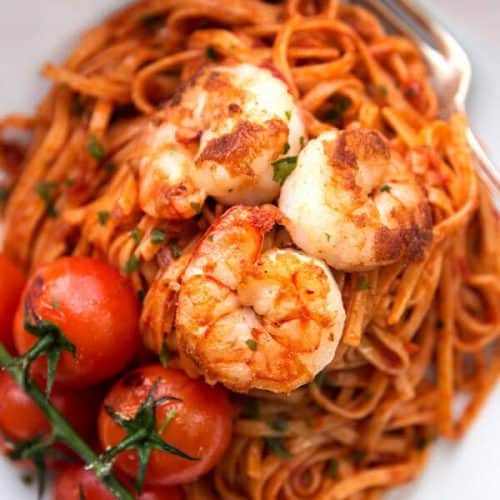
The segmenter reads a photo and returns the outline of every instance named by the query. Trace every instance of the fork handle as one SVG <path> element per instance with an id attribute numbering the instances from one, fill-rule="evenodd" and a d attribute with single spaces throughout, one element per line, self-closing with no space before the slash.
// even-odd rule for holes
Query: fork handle
<path id="1" fill-rule="evenodd" d="M 487 155 L 473 131 L 469 127 L 467 131 L 467 138 L 470 146 L 476 158 L 481 176 L 489 189 L 496 203 L 498 203 L 500 199 L 500 172 L 493 164 Z"/>

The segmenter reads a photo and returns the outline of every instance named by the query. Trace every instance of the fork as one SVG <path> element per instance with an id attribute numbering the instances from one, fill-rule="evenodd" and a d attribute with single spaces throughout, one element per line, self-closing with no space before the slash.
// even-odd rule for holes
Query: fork
<path id="1" fill-rule="evenodd" d="M 465 112 L 466 99 L 470 86 L 472 72 L 469 58 L 463 48 L 451 34 L 435 21 L 427 17 L 420 8 L 407 0 L 356 0 L 352 3 L 363 5 L 370 8 L 390 27 L 410 38 L 414 41 L 423 55 L 429 68 L 432 82 L 440 103 L 440 113 L 445 119 L 454 111 Z M 496 200 L 500 200 L 500 172 L 495 167 L 480 144 L 470 127 L 467 130 L 467 137 L 482 178 Z"/>

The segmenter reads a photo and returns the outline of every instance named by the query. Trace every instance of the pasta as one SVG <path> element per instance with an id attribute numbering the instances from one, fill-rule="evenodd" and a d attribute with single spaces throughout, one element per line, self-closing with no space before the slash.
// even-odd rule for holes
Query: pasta
<path id="1" fill-rule="evenodd" d="M 348 313 L 342 341 L 332 362 L 311 383 L 285 395 L 256 390 L 232 396 L 236 418 L 229 452 L 210 474 L 185 487 L 187 499 L 376 499 L 389 489 L 417 477 L 437 436 L 458 441 L 467 431 L 499 376 L 500 235 L 494 202 L 478 178 L 465 136 L 466 118 L 458 113 L 445 121 L 438 118 L 438 106 L 422 57 L 409 39 L 386 33 L 376 17 L 363 8 L 333 0 L 288 0 L 282 3 L 256 0 L 146 0 L 133 3 L 86 33 L 62 66 L 46 64 L 41 72 L 55 84 L 32 117 L 13 115 L 0 120 L 0 133 L 15 128 L 30 133 L 28 146 L 4 137 L 0 144 L 0 156 L 8 167 L 5 188 L 12 189 L 4 210 L 6 253 L 29 271 L 64 255 L 88 255 L 105 259 L 129 276 L 136 291 L 145 298 L 140 325 L 145 345 L 156 353 L 170 352 L 172 365 L 194 371 L 188 360 L 176 356 L 177 347 L 173 329 L 178 286 L 194 246 L 204 232 L 227 208 L 210 198 L 194 217 L 176 222 L 152 216 L 140 209 L 136 144 L 145 125 L 186 80 L 204 65 L 220 62 L 249 63 L 271 70 L 286 82 L 299 105 L 309 140 L 332 128 L 345 129 L 358 125 L 380 131 L 410 166 L 425 189 L 433 214 L 432 242 L 418 261 L 403 260 L 367 271 L 334 272 Z M 453 411 L 455 400 L 465 395 L 468 401 L 460 415 Z M 278 230 L 270 234 L 277 246 L 290 244 Z"/>

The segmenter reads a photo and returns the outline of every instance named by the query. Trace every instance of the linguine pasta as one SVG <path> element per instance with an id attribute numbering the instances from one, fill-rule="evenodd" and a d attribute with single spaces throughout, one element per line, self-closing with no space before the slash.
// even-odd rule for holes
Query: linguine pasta
<path id="1" fill-rule="evenodd" d="M 212 473 L 185 488 L 188 499 L 378 499 L 388 489 L 414 479 L 424 465 L 435 437 L 459 440 L 469 428 L 500 374 L 499 326 L 500 265 L 498 217 L 488 192 L 478 179 L 465 136 L 466 117 L 455 114 L 445 121 L 438 118 L 438 107 L 422 57 L 409 39 L 386 33 L 380 22 L 368 10 L 334 0 L 288 0 L 282 3 L 253 0 L 148 0 L 135 2 L 86 33 L 62 66 L 46 64 L 41 72 L 54 83 L 33 117 L 13 115 L 0 119 L 0 132 L 13 128 L 30 133 L 28 146 L 2 140 L 0 157 L 9 168 L 6 187 L 13 186 L 4 210 L 6 253 L 30 271 L 63 255 L 89 255 L 107 260 L 130 276 L 135 289 L 145 299 L 140 326 L 146 346 L 191 373 L 195 368 L 176 356 L 176 340 L 172 334 L 179 283 L 195 242 L 226 208 L 210 199 L 194 218 L 171 222 L 144 214 L 138 203 L 138 168 L 134 153 L 136 142 L 147 121 L 201 66 L 218 62 L 242 62 L 268 68 L 287 83 L 300 107 L 309 140 L 333 128 L 344 129 L 356 124 L 382 132 L 405 160 L 425 188 L 433 216 L 432 241 L 421 260 L 402 260 L 369 272 L 335 272 L 347 313 L 342 341 L 332 362 L 309 384 L 286 395 L 255 391 L 245 395 L 234 393 L 235 424 L 231 447 Z M 278 247 L 290 244 L 278 229 L 269 235 Z M 460 415 L 452 410 L 458 396 L 468 400 Z"/>

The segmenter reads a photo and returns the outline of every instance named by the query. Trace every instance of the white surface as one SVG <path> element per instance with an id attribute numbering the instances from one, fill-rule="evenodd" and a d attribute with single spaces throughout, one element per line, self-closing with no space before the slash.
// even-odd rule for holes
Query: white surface
<path id="1" fill-rule="evenodd" d="M 48 86 L 37 76 L 38 69 L 48 59 L 59 61 L 77 40 L 77 34 L 114 8 L 125 4 L 125 0 L 0 0 L 0 115 L 16 111 L 30 112 Z M 464 441 L 456 445 L 440 443 L 422 477 L 400 492 L 391 495 L 391 499 L 404 500 L 500 500 L 500 443 L 498 422 L 500 422 L 500 389 L 497 389 L 488 402 L 476 424 Z M 471 56 L 474 72 L 469 105 L 471 121 L 496 163 L 500 165 L 500 128 L 497 124 L 500 107 L 500 4 L 497 0 L 423 0 L 423 4 L 456 35 Z M 21 473 L 0 460 L 0 500 L 30 500 L 36 498 L 35 490 L 22 484 L 20 480 Z"/>

